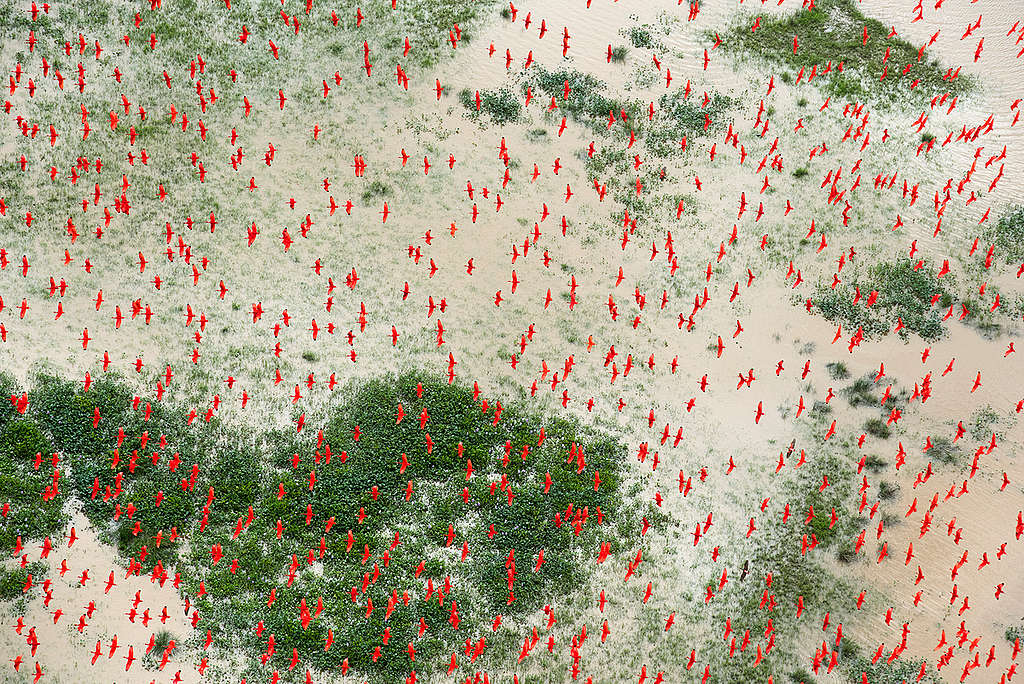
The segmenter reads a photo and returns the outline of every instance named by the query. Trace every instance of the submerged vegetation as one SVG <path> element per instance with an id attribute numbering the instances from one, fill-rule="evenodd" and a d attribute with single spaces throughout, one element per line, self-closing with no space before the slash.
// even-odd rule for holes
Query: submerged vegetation
<path id="1" fill-rule="evenodd" d="M 465 87 L 458 93 L 459 101 L 474 116 L 478 116 L 482 112 L 488 114 L 493 122 L 500 125 L 514 121 L 520 117 L 522 108 L 518 100 L 508 88 L 478 91 L 479 97 L 479 109 L 477 103 L 476 94 Z"/>
<path id="2" fill-rule="evenodd" d="M 1008 263 L 1024 261 L 1024 204 L 1012 208 L 1002 215 L 995 224 L 989 224 L 984 234 L 986 240 L 995 244 L 997 250 Z"/>
<path id="3" fill-rule="evenodd" d="M 628 128 L 636 130 L 640 127 L 640 105 L 605 96 L 608 86 L 590 74 L 567 67 L 551 70 L 539 65 L 533 68 L 531 77 L 522 84 L 523 95 L 530 91 L 535 98 L 542 94 L 545 99 L 553 97 L 560 111 L 598 131 L 610 129 L 610 116 Z"/>
<path id="4" fill-rule="evenodd" d="M 944 333 L 940 315 L 934 305 L 949 306 L 952 302 L 952 296 L 942 285 L 933 269 L 919 266 L 909 259 L 902 259 L 895 262 L 883 262 L 870 267 L 865 278 L 854 280 L 852 284 L 832 289 L 821 287 L 813 301 L 825 318 L 849 328 L 852 335 L 855 330 L 862 330 L 865 337 L 882 337 L 902 322 L 903 327 L 898 331 L 901 338 L 913 334 L 930 341 L 940 338 Z"/>
<path id="5" fill-rule="evenodd" d="M 17 533 L 24 543 L 55 532 L 61 524 L 61 498 L 39 501 L 54 471 L 47 457 L 37 469 L 37 453 L 57 453 L 62 498 L 73 492 L 92 524 L 143 572 L 192 596 L 221 647 L 251 654 L 267 651 L 267 639 L 251 629 L 258 621 L 286 647 L 261 664 L 255 656 L 246 661 L 246 675 L 263 680 L 275 669 L 286 670 L 293 647 L 306 668 L 336 670 L 343 657 L 354 670 L 374 681 L 396 681 L 413 669 L 425 672 L 448 664 L 448 656 L 471 638 L 477 650 L 511 648 L 509 632 L 491 630 L 500 620 L 530 613 L 586 584 L 594 562 L 581 559 L 596 552 L 598 527 L 613 525 L 608 551 L 636 532 L 638 516 L 622 507 L 623 445 L 560 418 L 543 422 L 516 406 L 486 407 L 470 389 L 417 373 L 368 381 L 348 389 L 345 402 L 333 408 L 322 432 L 242 431 L 200 417 L 190 420 L 181 409 L 135 400 L 124 384 L 104 377 L 88 388 L 47 375 L 37 376 L 23 417 L 0 413 L 5 491 L 14 492 L 0 551 L 10 555 Z M 0 582 L 5 597 L 24 582 L 23 571 Z M 337 645 L 329 652 L 323 645 L 332 632 Z"/>
<path id="6" fill-rule="evenodd" d="M 811 9 L 803 9 L 775 18 L 761 16 L 759 28 L 752 32 L 750 22 L 736 26 L 725 45 L 753 54 L 768 55 L 793 71 L 803 71 L 803 81 L 810 81 L 812 75 L 824 81 L 824 89 L 831 95 L 853 100 L 870 97 L 883 105 L 900 91 L 912 97 L 926 98 L 945 93 L 961 94 L 973 86 L 969 76 L 960 75 L 951 79 L 937 61 L 925 59 L 916 47 L 904 39 L 890 36 L 890 27 L 877 20 L 864 15 L 854 0 L 818 0 Z M 798 46 L 794 51 L 794 36 Z"/>

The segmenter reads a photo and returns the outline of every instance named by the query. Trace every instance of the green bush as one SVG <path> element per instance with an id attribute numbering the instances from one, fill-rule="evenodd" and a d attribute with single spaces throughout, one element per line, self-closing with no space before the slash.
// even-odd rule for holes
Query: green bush
<path id="1" fill-rule="evenodd" d="M 836 288 L 820 288 L 815 303 L 824 317 L 831 321 L 841 322 L 846 328 L 863 329 L 865 338 L 882 337 L 894 328 L 898 319 L 903 321 L 904 326 L 899 333 L 904 338 L 913 333 L 928 341 L 934 341 L 944 334 L 939 312 L 932 310 L 931 299 L 936 295 L 948 295 L 933 270 L 927 267 L 915 268 L 915 263 L 907 258 L 894 262 L 884 262 L 869 268 L 867 277 Z M 866 300 L 872 290 L 878 292 L 877 300 L 870 308 L 866 306 Z M 858 304 L 853 304 L 855 286 L 860 288 L 862 299 Z"/>
<path id="2" fill-rule="evenodd" d="M 808 78 L 812 69 L 817 66 L 816 79 L 823 78 L 825 91 L 838 99 L 861 100 L 866 94 L 884 104 L 896 94 L 920 100 L 945 93 L 962 94 L 973 86 L 974 80 L 962 75 L 952 81 L 944 80 L 945 70 L 934 60 L 918 59 L 918 47 L 900 37 L 888 38 L 889 26 L 864 15 L 854 0 L 820 0 L 810 9 L 803 9 L 773 18 L 763 17 L 757 31 L 750 31 L 750 22 L 746 17 L 731 30 L 731 39 L 724 42 L 725 47 L 760 55 L 768 55 L 793 71 L 804 70 L 804 80 Z M 884 68 L 882 58 L 887 52 L 889 56 L 885 79 L 881 78 Z M 866 27 L 870 39 L 865 44 L 859 27 Z M 826 75 L 822 73 L 830 61 L 833 71 Z M 794 54 L 793 37 L 798 38 L 798 49 Z M 914 65 L 904 74 L 903 65 Z M 838 71 L 839 62 L 843 62 L 843 73 Z M 920 83 L 911 90 L 911 85 L 916 79 Z"/>
<path id="3" fill-rule="evenodd" d="M 867 433 L 875 437 L 882 439 L 888 439 L 891 435 L 891 430 L 884 420 L 876 417 L 867 420 L 864 425 L 864 428 Z"/>
<path id="4" fill-rule="evenodd" d="M 309 666 L 333 670 L 341 654 L 360 675 L 376 682 L 397 681 L 411 669 L 404 646 L 415 640 L 419 672 L 447 665 L 447 654 L 460 648 L 465 636 L 487 632 L 496 613 L 513 619 L 570 594 L 589 581 L 593 563 L 580 564 L 579 553 L 597 549 L 598 512 L 623 535 L 637 535 L 638 503 L 623 503 L 626 448 L 612 438 L 559 418 L 545 420 L 515 404 L 504 406 L 497 424 L 468 388 L 420 372 L 371 380 L 346 388 L 344 402 L 331 408 L 323 433 L 232 429 L 216 421 L 187 423 L 179 407 L 155 406 L 148 422 L 132 409 L 127 389 L 106 378 L 85 393 L 79 385 L 44 376 L 30 393 L 31 417 L 7 422 L 0 435 L 0 490 L 15 491 L 0 550 L 8 553 L 18 533 L 25 543 L 62 525 L 60 498 L 41 506 L 38 498 L 50 475 L 49 465 L 35 474 L 33 454 L 59 447 L 74 473 L 70 485 L 93 524 L 110 534 L 121 554 L 142 559 L 143 571 L 172 564 L 183 580 L 181 590 L 193 596 L 222 648 L 257 652 L 265 647 L 250 627 L 260 620 L 279 642 L 278 653 L 265 665 L 247 660 L 241 670 L 260 680 L 287 666 L 293 647 Z M 324 598 L 325 611 L 304 630 L 297 607 L 302 597 L 315 606 L 317 596 Z M 443 603 L 422 601 L 426 576 L 439 588 L 448 577 L 453 587 Z M 384 613 L 392 591 L 416 597 L 407 606 L 400 602 L 385 623 Z M 554 521 L 571 507 L 588 514 L 577 535 L 571 514 L 559 528 Z M 514 548 L 517 569 L 513 601 L 510 605 L 506 560 Z M 377 661 L 372 658 L 385 626 L 396 636 Z M 352 606 L 351 587 L 359 587 L 360 603 L 371 597 L 376 607 L 368 619 L 363 605 Z M 0 594 L 19 592 L 23 577 L 0 580 Z M 457 603 L 462 624 L 457 631 L 448 623 L 452 600 Z M 323 651 L 328 628 L 335 632 L 336 650 Z M 415 637 L 421 616 L 431 627 L 421 640 Z M 583 468 L 567 456 L 578 448 L 585 454 Z M 364 578 L 375 571 L 380 576 L 362 593 Z M 92 428 L 93 407 L 99 407 L 103 420 Z M 456 534 L 450 549 L 445 547 L 449 524 Z M 542 549 L 545 562 L 538 573 L 532 569 Z M 266 606 L 272 588 L 280 604 Z M 114 455 L 119 426 L 125 439 Z M 473 476 L 466 480 L 467 460 L 473 461 Z M 461 560 L 462 542 L 468 543 L 468 558 Z M 169 540 L 172 528 L 185 539 Z M 254 522 L 244 528 L 251 505 Z M 395 421 L 400 403 L 406 417 Z M 200 581 L 208 594 L 197 598 Z M 223 556 L 213 564 L 215 545 Z M 647 512 L 656 525 L 665 520 Z M 424 576 L 414 574 L 422 560 Z"/>
<path id="5" fill-rule="evenodd" d="M 1018 263 L 1024 260 L 1024 205 L 1019 205 L 1004 213 L 995 224 L 989 224 L 984 233 L 985 239 L 990 242 L 995 244 L 998 254 L 1008 262 Z"/>
<path id="6" fill-rule="evenodd" d="M 481 100 L 479 113 L 476 107 L 475 93 L 471 92 L 468 88 L 464 88 L 458 93 L 459 100 L 468 111 L 474 116 L 478 116 L 480 112 L 488 114 L 493 122 L 500 125 L 515 121 L 521 116 L 522 106 L 519 101 L 509 89 L 505 88 L 479 91 Z"/>

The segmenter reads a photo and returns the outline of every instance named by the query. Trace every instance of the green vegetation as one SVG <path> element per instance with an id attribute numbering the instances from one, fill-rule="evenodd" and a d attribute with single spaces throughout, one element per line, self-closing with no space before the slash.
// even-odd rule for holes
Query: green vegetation
<path id="1" fill-rule="evenodd" d="M 1019 205 L 1004 213 L 995 224 L 989 224 L 984 233 L 985 240 L 995 244 L 998 255 L 1002 256 L 1007 263 L 1019 263 L 1024 261 L 1024 205 Z"/>
<path id="2" fill-rule="evenodd" d="M 844 362 L 831 362 L 825 365 L 830 377 L 834 380 L 842 380 L 850 377 L 850 373 Z"/>
<path id="3" fill-rule="evenodd" d="M 779 484 L 778 499 L 793 502 L 787 522 L 777 513 L 756 516 L 757 530 L 747 542 L 741 556 L 728 562 L 740 565 L 748 563 L 752 574 L 743 582 L 736 581 L 730 569 L 730 581 L 724 589 L 719 589 L 718 576 L 706 580 L 716 594 L 706 610 L 711 612 L 705 619 L 716 626 L 730 617 L 733 632 L 741 636 L 748 628 L 752 638 L 764 634 L 769 621 L 780 634 L 802 628 L 793 608 L 800 596 L 807 612 L 824 611 L 835 605 L 840 596 L 851 589 L 832 576 L 820 560 L 821 555 L 834 550 L 838 555 L 856 535 L 854 523 L 845 504 L 854 491 L 854 473 L 832 449 L 807 454 L 807 464 L 796 470 L 787 469 L 786 480 Z M 714 682 L 735 682 L 758 681 L 773 672 L 778 682 L 791 671 L 780 669 L 794 662 L 793 645 L 780 640 L 755 671 L 751 666 L 751 658 L 729 658 L 725 653 L 711 655 Z M 797 670 L 794 674 L 811 684 L 806 672 Z M 847 654 L 839 663 L 845 668 L 853 659 Z M 826 475 L 831 485 L 822 491 L 820 484 Z M 765 581 L 770 572 L 772 578 L 770 586 Z M 835 523 L 830 519 L 833 509 L 836 516 Z"/>
<path id="4" fill-rule="evenodd" d="M 882 471 L 888 463 L 885 459 L 877 455 L 872 454 L 865 457 L 865 467 L 871 472 L 876 474 Z"/>
<path id="5" fill-rule="evenodd" d="M 856 380 L 849 386 L 843 390 L 847 397 L 849 404 L 854 407 L 862 405 L 877 405 L 879 401 L 872 391 L 874 385 L 869 375 Z"/>
<path id="6" fill-rule="evenodd" d="M 430 376 L 412 373 L 346 387 L 344 403 L 331 408 L 323 431 L 236 430 L 213 419 L 188 421 L 182 410 L 160 403 L 136 403 L 125 385 L 105 376 L 88 388 L 44 374 L 35 378 L 26 417 L 6 418 L 0 438 L 0 454 L 25 484 L 2 490 L 15 492 L 0 551 L 9 555 L 17 532 L 25 543 L 59 527 L 60 507 L 38 499 L 50 479 L 49 469 L 32 470 L 34 453 L 56 451 L 73 476 L 61 489 L 77 495 L 90 522 L 115 543 L 120 553 L 138 559 L 142 571 L 158 577 L 173 565 L 184 593 L 192 596 L 222 649 L 253 654 L 266 651 L 266 636 L 258 637 L 251 627 L 260 621 L 276 636 L 278 651 L 264 664 L 251 657 L 242 670 L 254 680 L 268 679 L 272 669 L 286 670 L 294 647 L 306 668 L 334 671 L 344 657 L 359 675 L 376 682 L 397 681 L 414 668 L 423 674 L 447 665 L 448 654 L 485 635 L 488 653 L 514 648 L 510 631 L 491 632 L 497 614 L 513 619 L 568 596 L 588 581 L 603 526 L 614 525 L 608 540 L 612 554 L 638 532 L 638 503 L 627 510 L 621 496 L 626 448 L 610 438 L 561 419 L 542 421 L 517 406 L 484 409 L 471 390 Z M 25 581 L 21 570 L 0 580 L 3 596 L 13 596 Z M 313 612 L 322 601 L 323 610 L 302 623 L 300 602 Z M 644 512 L 653 523 L 661 520 L 648 502 Z M 324 650 L 328 629 L 334 633 L 335 648 Z M 410 641 L 417 649 L 414 663 L 405 652 Z M 53 519 L 38 514 L 53 505 Z M 434 593 L 424 599 L 428 577 Z M 422 618 L 429 631 L 418 635 Z M 393 641 L 381 641 L 386 627 Z"/>
<path id="7" fill-rule="evenodd" d="M 0 378 L 0 395 L 3 406 L 0 410 L 0 497 L 0 505 L 9 504 L 10 508 L 0 527 L 0 552 L 9 555 L 19 540 L 25 545 L 32 540 L 39 540 L 61 528 L 66 520 L 63 509 L 67 496 L 67 488 L 61 480 L 67 473 L 52 461 L 53 445 L 33 417 L 20 415 L 8 399 L 15 394 L 20 396 L 21 392 L 12 379 L 3 374 Z"/>
<path id="8" fill-rule="evenodd" d="M 939 313 L 931 310 L 933 297 L 949 296 L 933 270 L 927 267 L 917 268 L 915 263 L 907 258 L 894 262 L 884 262 L 871 267 L 864 278 L 833 289 L 821 287 L 813 301 L 826 319 L 837 322 L 852 330 L 862 330 L 865 338 L 885 336 L 901 319 L 904 326 L 898 333 L 905 339 L 911 332 L 930 342 L 940 338 L 944 332 Z M 867 304 L 872 292 L 877 292 L 877 299 L 869 308 Z M 861 301 L 854 303 L 856 286 L 861 290 Z"/>
<path id="9" fill-rule="evenodd" d="M 804 70 L 803 80 L 807 81 L 816 66 L 816 79 L 822 79 L 824 89 L 836 98 L 859 99 L 868 95 L 884 105 L 898 93 L 923 99 L 947 92 L 958 94 L 966 92 L 974 83 L 964 74 L 952 80 L 945 80 L 946 71 L 936 61 L 918 58 L 918 47 L 899 37 L 888 38 L 890 27 L 863 14 L 854 0 L 819 0 L 811 10 L 802 9 L 776 18 L 762 17 L 759 28 L 751 32 L 752 18 L 735 26 L 723 45 L 753 54 L 768 55 L 793 71 Z M 867 30 L 868 42 L 863 41 L 863 26 Z M 798 44 L 795 54 L 793 47 L 794 35 Z M 824 73 L 830 62 L 832 68 L 829 74 Z M 888 61 L 882 63 L 888 49 Z"/>
<path id="10" fill-rule="evenodd" d="M 794 178 L 800 179 L 804 178 L 809 175 L 809 170 L 805 167 L 799 167 L 794 170 L 792 174 Z"/>
<path id="11" fill-rule="evenodd" d="M 627 35 L 632 45 L 637 48 L 651 48 L 653 45 L 652 36 L 650 30 L 643 26 L 634 26 L 627 30 Z"/>
<path id="12" fill-rule="evenodd" d="M 535 98 L 542 93 L 547 97 L 554 97 L 561 112 L 568 115 L 598 131 L 608 130 L 609 114 L 613 113 L 617 123 L 639 131 L 641 106 L 636 103 L 629 103 L 608 97 L 604 94 L 608 89 L 606 84 L 589 74 L 566 67 L 551 71 L 539 65 L 533 69 L 531 77 L 523 83 L 522 90 L 524 95 L 530 87 Z M 570 88 L 566 97 L 566 87 Z"/>
<path id="13" fill-rule="evenodd" d="M 894 499 L 897 495 L 900 489 L 898 484 L 883 480 L 879 485 L 879 491 L 878 495 L 881 500 L 886 501 Z"/>
<path id="14" fill-rule="evenodd" d="M 628 54 L 628 48 L 625 46 L 617 46 L 612 49 L 611 56 L 611 61 L 619 63 L 624 62 Z"/>
<path id="15" fill-rule="evenodd" d="M 519 101 L 508 88 L 480 91 L 480 110 L 477 109 L 475 93 L 471 92 L 467 87 L 459 92 L 458 97 L 463 106 L 474 116 L 479 116 L 480 112 L 485 112 L 490 116 L 493 122 L 500 125 L 517 120 L 521 116 L 522 106 Z"/>
<path id="16" fill-rule="evenodd" d="M 867 420 L 864 425 L 864 428 L 867 433 L 875 437 L 882 439 L 888 439 L 891 435 L 891 430 L 885 421 L 878 417 L 874 417 Z"/>
<path id="17" fill-rule="evenodd" d="M 361 196 L 361 198 L 364 204 L 369 204 L 373 202 L 379 197 L 388 197 L 394 193 L 390 185 L 380 180 L 372 180 L 366 187 Z"/>
<path id="18" fill-rule="evenodd" d="M 947 437 L 936 437 L 932 443 L 932 448 L 927 451 L 926 455 L 930 458 L 944 464 L 951 464 L 957 462 L 960 458 L 961 453 L 959 448 Z"/>
<path id="19" fill-rule="evenodd" d="M 706 105 L 694 104 L 700 100 L 694 96 L 695 103 L 686 98 L 684 91 L 676 90 L 669 94 L 661 96 L 658 101 L 658 110 L 675 135 L 676 146 L 683 135 L 694 136 L 714 134 L 724 129 L 722 115 L 734 105 L 732 99 L 717 92 L 712 95 Z M 705 123 L 710 121 L 706 129 Z"/>

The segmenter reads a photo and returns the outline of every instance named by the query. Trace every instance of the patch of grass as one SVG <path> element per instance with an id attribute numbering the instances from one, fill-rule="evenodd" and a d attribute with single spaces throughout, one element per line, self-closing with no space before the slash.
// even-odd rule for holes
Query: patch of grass
<path id="1" fill-rule="evenodd" d="M 871 472 L 876 474 L 885 468 L 888 463 L 885 459 L 877 455 L 872 454 L 865 456 L 865 467 Z"/>
<path id="2" fill-rule="evenodd" d="M 476 94 L 465 87 L 458 94 L 459 100 L 472 115 L 477 116 L 482 112 L 488 114 L 493 122 L 500 125 L 517 120 L 522 114 L 522 106 L 519 101 L 508 88 L 480 91 L 480 110 L 477 109 Z"/>
<path id="3" fill-rule="evenodd" d="M 864 15 L 854 0 L 819 0 L 811 10 L 803 9 L 775 18 L 763 18 L 757 31 L 752 32 L 746 20 L 734 27 L 726 46 L 753 54 L 768 55 L 793 71 L 804 69 L 804 80 L 817 67 L 816 79 L 825 79 L 824 89 L 836 98 L 855 99 L 868 95 L 883 105 L 896 96 L 921 99 L 944 93 L 962 94 L 973 86 L 973 80 L 962 75 L 954 80 L 943 80 L 946 72 L 935 60 L 918 59 L 918 47 L 899 37 L 888 38 L 889 27 Z M 869 39 L 865 45 L 862 36 L 862 27 L 866 27 Z M 795 53 L 793 47 L 794 35 L 799 43 Z M 889 58 L 884 66 L 882 60 L 888 50 Z M 823 73 L 831 61 L 831 74 Z M 839 71 L 841 61 L 844 69 Z"/>
<path id="4" fill-rule="evenodd" d="M 648 28 L 641 26 L 635 26 L 628 29 L 627 35 L 632 45 L 637 48 L 651 48 L 653 44 L 651 32 Z"/>
<path id="5" fill-rule="evenodd" d="M 1003 257 L 1007 263 L 1018 263 L 1024 260 L 1024 205 L 1019 205 L 1004 213 L 995 224 L 989 224 L 984 233 L 985 240 L 996 245 L 997 253 Z"/>
<path id="6" fill-rule="evenodd" d="M 985 406 L 978 409 L 972 414 L 970 422 L 970 434 L 971 438 L 977 441 L 988 440 L 993 432 L 995 426 L 999 420 L 999 414 L 990 406 Z"/>
<path id="7" fill-rule="evenodd" d="M 867 433 L 875 437 L 882 439 L 888 439 L 891 435 L 891 430 L 884 420 L 876 417 L 867 420 L 864 425 L 864 428 Z"/>
<path id="8" fill-rule="evenodd" d="M 809 671 L 802 667 L 794 670 L 789 673 L 789 680 L 794 684 L 815 684 L 815 680 Z"/>
<path id="9" fill-rule="evenodd" d="M 700 101 L 696 98 L 692 101 L 685 97 L 685 91 L 677 90 L 658 99 L 658 109 L 662 114 L 674 127 L 677 141 L 684 134 L 689 136 L 710 135 L 724 129 L 723 115 L 733 106 L 732 98 L 714 92 L 706 106 L 702 107 Z M 705 128 L 708 119 L 711 123 Z"/>
<path id="10" fill-rule="evenodd" d="M 842 380 L 850 377 L 850 373 L 845 363 L 841 362 L 831 362 L 825 365 L 830 377 L 834 380 Z"/>
<path id="11" fill-rule="evenodd" d="M 933 341 L 943 336 L 944 332 L 939 312 L 932 310 L 932 297 L 948 294 L 932 269 L 927 267 L 915 268 L 915 263 L 908 259 L 892 262 L 884 262 L 871 267 L 865 277 L 851 284 L 832 289 L 820 287 L 814 302 L 824 317 L 833 322 L 841 322 L 846 328 L 862 330 L 865 338 L 882 337 L 894 328 L 898 320 L 902 320 L 904 326 L 899 333 L 902 338 L 914 333 L 926 341 Z M 872 291 L 877 291 L 877 299 L 869 309 L 866 305 Z M 861 301 L 854 305 L 854 287 L 860 287 Z"/>
<path id="12" fill-rule="evenodd" d="M 609 112 L 614 113 L 617 123 L 633 129 L 639 129 L 641 108 L 639 104 L 627 102 L 606 96 L 608 85 L 589 74 L 566 67 L 555 70 L 550 70 L 538 65 L 533 71 L 532 77 L 523 83 L 522 88 L 524 95 L 528 87 L 532 87 L 534 96 L 542 93 L 548 97 L 554 97 L 561 111 L 599 131 L 608 130 Z M 567 98 L 565 94 L 566 85 L 570 89 Z M 623 111 L 626 115 L 626 121 L 621 120 Z"/>
<path id="13" fill-rule="evenodd" d="M 900 488 L 897 483 L 892 483 L 886 480 L 884 480 L 879 483 L 878 495 L 880 500 L 887 501 L 892 500 L 898 495 Z"/>
<path id="14" fill-rule="evenodd" d="M 849 386 L 843 390 L 848 400 L 850 406 L 873 405 L 878 403 L 878 399 L 872 392 L 874 386 L 869 377 L 863 377 L 856 380 Z"/>
<path id="15" fill-rule="evenodd" d="M 310 362 L 317 362 L 318 358 L 316 353 L 310 350 L 305 350 L 307 351 L 302 352 L 301 356 L 303 360 Z"/>
<path id="16" fill-rule="evenodd" d="M 794 170 L 792 174 L 794 178 L 801 179 L 807 177 L 809 174 L 809 170 L 805 167 L 799 167 Z"/>
<path id="17" fill-rule="evenodd" d="M 374 201 L 375 198 L 382 197 L 387 197 L 393 194 L 391 186 L 380 180 L 372 180 L 367 186 L 361 195 L 361 198 L 364 204 L 368 204 Z"/>
<path id="18" fill-rule="evenodd" d="M 612 49 L 611 56 L 611 61 L 619 63 L 624 62 L 628 55 L 628 48 L 625 46 L 617 46 Z"/>
<path id="19" fill-rule="evenodd" d="M 930 458 L 944 464 L 953 464 L 959 460 L 961 453 L 958 447 L 947 437 L 936 437 L 932 442 L 932 448 L 925 454 Z"/>

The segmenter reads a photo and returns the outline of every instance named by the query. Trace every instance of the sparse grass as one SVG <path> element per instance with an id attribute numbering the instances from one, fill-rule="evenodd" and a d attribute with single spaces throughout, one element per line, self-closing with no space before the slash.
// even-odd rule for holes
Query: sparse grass
<path id="1" fill-rule="evenodd" d="M 807 177 L 809 174 L 809 170 L 805 167 L 799 167 L 794 170 L 792 174 L 794 178 L 801 179 Z"/>
<path id="2" fill-rule="evenodd" d="M 894 483 L 884 480 L 879 483 L 878 495 L 880 500 L 889 501 L 893 499 L 898 495 L 900 487 L 897 483 Z"/>
<path id="3" fill-rule="evenodd" d="M 850 373 L 845 363 L 841 362 L 831 362 L 825 365 L 830 378 L 834 380 L 843 380 L 850 377 Z"/>
<path id="4" fill-rule="evenodd" d="M 891 430 L 884 420 L 876 417 L 867 420 L 864 425 L 864 428 L 867 433 L 875 437 L 882 439 L 888 439 L 891 435 Z"/>
<path id="5" fill-rule="evenodd" d="M 855 407 L 863 405 L 874 405 L 878 404 L 878 399 L 872 392 L 874 386 L 871 380 L 867 377 L 863 377 L 856 380 L 849 386 L 843 390 L 851 407 Z"/>
<path id="6" fill-rule="evenodd" d="M 612 49 L 611 56 L 611 61 L 613 62 L 620 63 L 625 61 L 628 55 L 629 49 L 625 46 L 617 46 Z"/>

